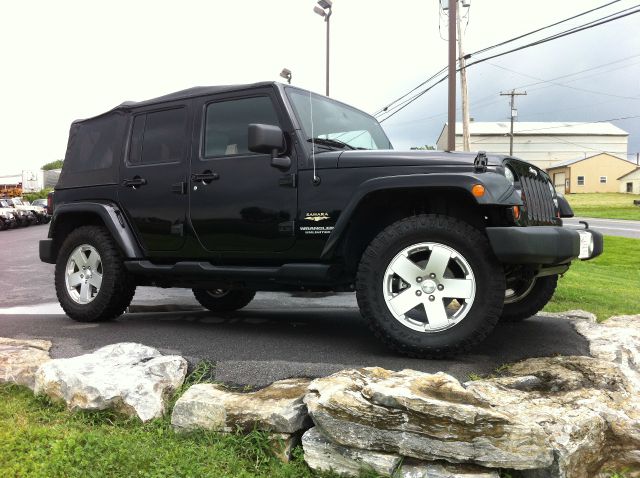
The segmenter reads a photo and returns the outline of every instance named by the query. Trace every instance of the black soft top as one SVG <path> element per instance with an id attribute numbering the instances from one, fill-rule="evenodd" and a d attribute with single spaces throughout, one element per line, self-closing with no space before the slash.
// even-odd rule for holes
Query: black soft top
<path id="1" fill-rule="evenodd" d="M 195 87 L 179 91 L 151 99 L 138 102 L 127 101 L 104 113 L 93 117 L 74 121 L 71 126 L 63 167 L 56 189 L 98 185 L 115 184 L 117 180 L 117 167 L 124 155 L 125 139 L 131 110 L 141 107 L 221 93 L 275 85 L 276 81 L 248 84 Z"/>

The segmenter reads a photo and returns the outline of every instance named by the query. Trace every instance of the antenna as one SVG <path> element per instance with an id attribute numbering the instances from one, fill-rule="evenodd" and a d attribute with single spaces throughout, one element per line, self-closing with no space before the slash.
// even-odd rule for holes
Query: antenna
<path id="1" fill-rule="evenodd" d="M 312 95 L 310 90 L 309 93 L 310 110 L 311 130 L 312 161 L 313 165 L 313 184 L 317 186 L 320 184 L 320 178 L 317 176 L 316 171 L 315 148 L 315 138 L 313 116 L 313 108 Z"/>

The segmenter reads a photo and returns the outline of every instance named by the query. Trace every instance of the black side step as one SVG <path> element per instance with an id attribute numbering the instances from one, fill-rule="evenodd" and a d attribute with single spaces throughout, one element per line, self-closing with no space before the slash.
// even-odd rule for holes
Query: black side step
<path id="1" fill-rule="evenodd" d="M 126 269 L 133 274 L 160 279 L 166 278 L 184 280 L 233 280 L 270 282 L 284 284 L 326 284 L 331 282 L 334 271 L 329 264 L 306 263 L 299 263 L 285 264 L 279 267 L 220 266 L 213 265 L 209 262 L 187 261 L 178 262 L 174 264 L 154 264 L 150 260 L 125 261 Z"/>

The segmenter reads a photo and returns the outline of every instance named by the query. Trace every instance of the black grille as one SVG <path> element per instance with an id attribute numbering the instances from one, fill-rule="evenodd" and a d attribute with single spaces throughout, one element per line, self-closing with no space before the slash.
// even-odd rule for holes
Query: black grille
<path id="1" fill-rule="evenodd" d="M 528 218 L 533 221 L 544 223 L 551 223 L 555 221 L 556 215 L 555 216 L 553 197 L 549 185 L 548 179 L 536 171 L 530 169 L 525 172 L 521 173 L 520 178 L 524 201 Z"/>

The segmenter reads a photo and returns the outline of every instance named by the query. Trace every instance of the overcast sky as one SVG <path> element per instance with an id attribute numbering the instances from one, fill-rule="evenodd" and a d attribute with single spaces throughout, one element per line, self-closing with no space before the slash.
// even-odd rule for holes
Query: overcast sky
<path id="1" fill-rule="evenodd" d="M 6 4 L 0 17 L 3 107 L 0 176 L 31 169 L 64 156 L 69 125 L 73 119 L 96 115 L 126 100 L 141 100 L 193 86 L 277 80 L 283 66 L 292 70 L 294 85 L 324 93 L 325 24 L 313 11 L 314 0 L 163 1 L 159 0 L 59 1 L 23 0 Z M 568 86 L 543 83 L 527 87 L 528 96 L 517 98 L 520 121 L 592 121 L 640 115 L 640 13 L 575 35 L 486 62 L 468 70 L 471 114 L 477 122 L 508 119 L 508 98 L 497 96 L 502 91 L 612 63 L 604 67 L 556 81 Z M 448 44 L 440 38 L 438 24 L 446 35 L 446 18 L 440 18 L 437 0 L 335 0 L 331 25 L 332 57 L 331 96 L 372 113 L 446 65 Z M 603 4 L 606 0 L 558 1 L 554 0 L 472 0 L 464 40 L 467 53 Z M 434 143 L 446 119 L 446 81 L 383 124 L 396 149 Z M 640 120 L 613 121 L 630 134 L 630 154 L 640 150 Z M 636 2 L 623 0 L 582 19 L 589 20 L 633 6 Z M 583 22 L 576 21 L 546 32 Z"/>

